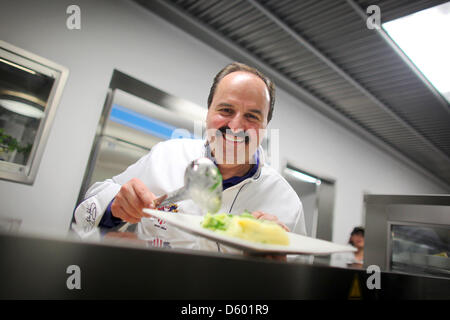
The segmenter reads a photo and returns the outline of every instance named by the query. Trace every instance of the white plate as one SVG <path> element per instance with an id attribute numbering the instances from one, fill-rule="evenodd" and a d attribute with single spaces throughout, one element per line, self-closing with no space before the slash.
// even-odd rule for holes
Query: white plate
<path id="1" fill-rule="evenodd" d="M 264 253 L 302 254 L 325 255 L 341 252 L 353 252 L 357 250 L 351 246 L 338 244 L 327 241 L 299 235 L 292 233 L 288 233 L 290 244 L 286 246 L 282 245 L 274 245 L 258 243 L 245 240 L 220 234 L 208 229 L 201 227 L 203 216 L 192 215 L 181 213 L 164 212 L 145 208 L 143 211 L 151 215 L 183 230 L 192 234 L 202 236 L 211 240 L 220 242 L 232 247 L 243 250 Z"/>

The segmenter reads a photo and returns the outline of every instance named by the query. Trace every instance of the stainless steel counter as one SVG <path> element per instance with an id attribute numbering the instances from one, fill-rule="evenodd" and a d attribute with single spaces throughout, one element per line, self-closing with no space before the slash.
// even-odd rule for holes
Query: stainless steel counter
<path id="1" fill-rule="evenodd" d="M 336 268 L 305 263 L 274 261 L 263 258 L 184 250 L 149 248 L 141 248 L 124 245 L 113 245 L 101 243 L 82 243 L 74 241 L 36 238 L 24 236 L 0 235 L 0 251 L 2 256 L 0 262 L 0 299 L 234 299 L 266 300 L 271 299 L 410 299 L 450 299 L 450 280 L 438 278 L 381 272 L 380 277 L 381 288 L 369 290 L 366 284 L 367 279 L 372 275 L 364 270 Z M 69 289 L 66 284 L 73 273 L 67 273 L 69 265 L 79 267 L 80 285 L 82 289 Z"/>

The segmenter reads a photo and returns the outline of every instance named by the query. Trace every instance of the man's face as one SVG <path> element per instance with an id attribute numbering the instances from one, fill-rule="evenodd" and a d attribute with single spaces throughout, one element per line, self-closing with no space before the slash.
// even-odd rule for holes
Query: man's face
<path id="1" fill-rule="evenodd" d="M 356 233 L 357 234 L 352 235 L 350 240 L 353 244 L 354 247 L 359 248 L 364 248 L 364 236 L 362 234 Z"/>
<path id="2" fill-rule="evenodd" d="M 208 111 L 206 123 L 208 139 L 210 143 L 213 154 L 219 164 L 238 164 L 249 163 L 262 140 L 267 123 L 268 114 L 270 106 L 270 99 L 269 92 L 264 82 L 257 76 L 251 73 L 241 71 L 237 71 L 229 74 L 220 81 L 217 87 Z"/>

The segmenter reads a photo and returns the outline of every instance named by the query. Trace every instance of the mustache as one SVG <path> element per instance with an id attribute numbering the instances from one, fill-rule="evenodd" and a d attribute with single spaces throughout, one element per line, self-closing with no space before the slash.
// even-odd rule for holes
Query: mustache
<path id="1" fill-rule="evenodd" d="M 220 132 L 222 135 L 227 134 L 235 136 L 240 138 L 244 138 L 245 139 L 245 143 L 248 143 L 250 140 L 250 136 L 247 132 L 243 130 L 236 133 L 232 132 L 231 128 L 228 127 L 228 126 L 224 126 L 217 129 L 217 132 Z"/>

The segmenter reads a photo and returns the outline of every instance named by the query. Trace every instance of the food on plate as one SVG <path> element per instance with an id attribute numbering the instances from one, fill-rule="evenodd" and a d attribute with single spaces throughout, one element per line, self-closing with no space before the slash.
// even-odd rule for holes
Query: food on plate
<path id="1" fill-rule="evenodd" d="M 249 213 L 244 213 L 240 215 L 224 214 L 226 213 L 213 214 L 207 213 L 204 218 L 202 223 L 202 227 L 212 230 L 218 233 L 250 241 L 267 244 L 285 245 L 289 245 L 289 237 L 287 232 L 275 222 L 266 220 L 259 220 L 255 218 Z"/>

